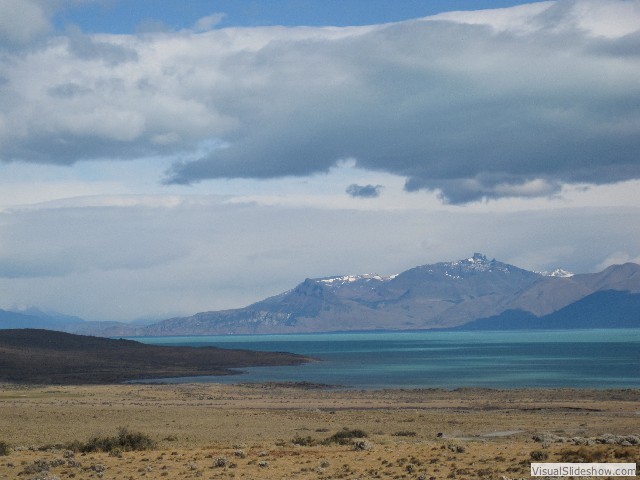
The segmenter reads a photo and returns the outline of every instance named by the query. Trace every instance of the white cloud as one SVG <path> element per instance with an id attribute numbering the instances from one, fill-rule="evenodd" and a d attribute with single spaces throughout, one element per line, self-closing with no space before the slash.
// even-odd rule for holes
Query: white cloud
<path id="1" fill-rule="evenodd" d="M 538 29 L 542 26 L 532 19 L 548 10 L 557 3 L 554 1 L 544 1 L 506 8 L 470 11 L 457 11 L 445 12 L 428 17 L 423 20 L 428 21 L 449 21 L 472 25 L 483 25 L 490 26 L 498 31 L 518 33 L 518 34 L 531 33 Z"/>
<path id="2" fill-rule="evenodd" d="M 223 13 L 217 13 L 210 15 L 199 19 L 194 26 L 194 30 L 197 32 L 202 32 L 210 30 L 220 23 L 224 19 L 226 15 Z"/>
<path id="3" fill-rule="evenodd" d="M 640 16 L 640 3 L 633 0 L 629 0 L 612 3 L 604 2 L 597 0 L 587 0 L 579 3 L 575 3 L 573 16 L 578 27 L 587 31 L 596 36 L 601 36 L 609 38 L 618 38 L 638 31 L 638 19 Z"/>
<path id="4" fill-rule="evenodd" d="M 0 46 L 4 45 L 13 46 L 24 46 L 41 36 L 49 32 L 51 28 L 49 18 L 46 11 L 42 7 L 40 2 L 36 0 L 0 0 Z"/>
<path id="5" fill-rule="evenodd" d="M 84 35 L 72 29 L 30 53 L 18 52 L 0 60 L 0 101 L 4 107 L 0 121 L 1 160 L 63 164 L 100 159 L 135 159 L 157 156 L 177 158 L 167 181 L 189 183 L 212 178 L 270 178 L 308 175 L 330 170 L 341 158 L 354 158 L 361 169 L 386 172 L 408 179 L 407 190 L 428 189 L 439 192 L 452 204 L 508 196 L 548 195 L 560 191 L 561 184 L 602 184 L 640 178 L 637 152 L 640 148 L 640 116 L 635 99 L 640 95 L 640 58 L 637 54 L 640 13 L 634 2 L 577 0 L 568 2 L 543 2 L 500 10 L 449 13 L 421 20 L 366 27 L 332 28 L 225 28 L 196 33 L 188 31 L 132 35 Z M 216 16 L 202 21 L 212 27 Z"/>
<path id="6" fill-rule="evenodd" d="M 597 0 L 564 0 L 560 1 L 544 1 L 500 9 L 444 12 L 424 19 L 428 21 L 446 20 L 464 24 L 489 26 L 497 31 L 521 34 L 531 34 L 541 30 L 573 34 L 577 30 L 594 37 L 620 38 L 638 31 L 638 18 L 640 18 L 640 3 L 634 0 L 609 1 Z"/>

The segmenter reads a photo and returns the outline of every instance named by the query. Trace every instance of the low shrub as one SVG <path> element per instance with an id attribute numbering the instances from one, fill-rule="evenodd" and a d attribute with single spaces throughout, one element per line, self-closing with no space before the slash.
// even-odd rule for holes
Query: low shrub
<path id="1" fill-rule="evenodd" d="M 541 461 L 546 460 L 550 457 L 549 456 L 548 452 L 541 450 L 535 450 L 530 453 L 530 456 L 532 460 L 537 461 Z"/>
<path id="2" fill-rule="evenodd" d="M 318 441 L 310 436 L 303 437 L 299 435 L 297 435 L 292 441 L 293 445 L 304 446 L 312 446 L 317 445 Z"/>
<path id="3" fill-rule="evenodd" d="M 10 454 L 11 449 L 8 443 L 4 441 L 0 441 L 0 456 L 5 456 Z"/>
<path id="4" fill-rule="evenodd" d="M 636 449 L 632 449 L 623 447 L 619 447 L 613 450 L 613 454 L 614 458 L 618 460 L 623 459 L 627 462 L 632 463 L 640 464 L 640 452 Z"/>
<path id="5" fill-rule="evenodd" d="M 119 447 L 125 451 L 133 451 L 148 450 L 155 447 L 155 442 L 146 434 L 139 432 L 129 432 L 126 428 L 122 428 L 119 430 L 118 439 Z"/>
<path id="6" fill-rule="evenodd" d="M 321 441 L 310 436 L 305 436 L 305 437 L 298 435 L 290 441 L 295 445 L 303 446 L 328 445 L 332 444 L 345 445 L 352 445 L 355 439 L 362 439 L 368 437 L 368 434 L 362 430 L 358 429 L 351 429 L 345 428 L 339 431 L 327 438 Z"/>
<path id="7" fill-rule="evenodd" d="M 609 454 L 609 449 L 606 447 L 595 447 L 581 446 L 576 449 L 565 449 L 560 452 L 561 460 L 563 462 L 588 463 L 598 463 L 608 460 Z"/>
<path id="8" fill-rule="evenodd" d="M 368 451 L 373 449 L 373 445 L 369 442 L 365 440 L 353 440 L 352 445 L 353 449 L 357 451 Z"/>
<path id="9" fill-rule="evenodd" d="M 449 450 L 455 453 L 464 453 L 466 452 L 466 448 L 464 445 L 456 444 L 449 444 L 448 446 Z"/>
<path id="10" fill-rule="evenodd" d="M 139 451 L 151 449 L 155 447 L 155 443 L 150 437 L 143 433 L 139 432 L 131 432 L 126 428 L 123 427 L 118 430 L 117 436 L 97 436 L 90 439 L 85 443 L 82 443 L 77 440 L 67 445 L 68 449 L 85 453 L 92 452 L 114 452 L 119 453 L 125 451 Z"/>
<path id="11" fill-rule="evenodd" d="M 226 457 L 218 457 L 213 460 L 213 466 L 219 468 L 221 468 L 228 467 L 230 463 L 229 459 Z"/>
<path id="12" fill-rule="evenodd" d="M 21 473 L 24 474 L 29 474 L 29 475 L 37 473 L 48 472 L 50 468 L 50 463 L 43 459 L 38 459 L 31 463 L 26 465 Z"/>
<path id="13" fill-rule="evenodd" d="M 353 439 L 359 439 L 368 437 L 368 434 L 362 430 L 358 429 L 350 429 L 344 428 L 344 429 L 336 433 L 324 441 L 325 444 L 335 443 L 341 445 L 345 445 L 352 444 Z"/>

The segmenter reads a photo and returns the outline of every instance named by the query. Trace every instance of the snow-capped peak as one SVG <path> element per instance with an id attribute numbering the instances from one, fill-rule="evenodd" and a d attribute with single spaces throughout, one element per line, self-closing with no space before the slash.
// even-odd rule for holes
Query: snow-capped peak
<path id="1" fill-rule="evenodd" d="M 488 260 L 486 256 L 480 253 L 474 253 L 472 257 L 445 265 L 454 270 L 459 274 L 462 272 L 486 272 L 494 270 L 500 270 L 509 273 L 509 269 L 507 265 L 496 261 L 497 260 Z"/>
<path id="2" fill-rule="evenodd" d="M 474 263 L 482 263 L 487 261 L 487 257 L 484 255 L 480 253 L 475 253 L 472 257 L 467 259 L 467 262 Z"/>
<path id="3" fill-rule="evenodd" d="M 568 278 L 574 276 L 574 273 L 568 271 L 561 268 L 558 268 L 550 272 L 541 272 L 540 271 L 541 275 L 551 277 Z"/>
<path id="4" fill-rule="evenodd" d="M 330 286 L 341 285 L 363 280 L 366 281 L 385 281 L 390 280 L 396 277 L 397 275 L 386 276 L 382 276 L 377 274 L 363 274 L 359 275 L 348 275 L 344 276 L 328 277 L 320 279 L 318 281 Z"/>
<path id="5" fill-rule="evenodd" d="M 439 263 L 431 265 L 424 265 L 416 269 L 422 271 L 437 275 L 443 275 L 456 280 L 462 279 L 468 276 L 483 273 L 497 273 L 510 274 L 521 269 L 498 261 L 494 259 L 490 260 L 484 255 L 480 253 L 474 253 L 472 257 L 452 262 Z"/>

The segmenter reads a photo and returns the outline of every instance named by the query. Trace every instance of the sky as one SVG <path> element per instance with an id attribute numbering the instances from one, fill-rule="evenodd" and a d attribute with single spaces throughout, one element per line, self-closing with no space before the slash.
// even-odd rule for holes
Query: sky
<path id="1" fill-rule="evenodd" d="M 363 273 L 394 274 L 418 265 L 466 258 L 476 252 L 538 272 L 561 267 L 577 273 L 595 272 L 616 264 L 640 259 L 640 0 L 477 1 L 313 0 L 189 0 L 0 0 L 0 309 L 18 309 L 34 306 L 94 320 L 156 319 L 243 306 L 287 290 L 307 278 Z"/>

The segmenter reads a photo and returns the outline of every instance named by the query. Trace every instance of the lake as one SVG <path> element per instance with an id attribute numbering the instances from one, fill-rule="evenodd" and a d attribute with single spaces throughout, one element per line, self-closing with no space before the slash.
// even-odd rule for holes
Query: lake
<path id="1" fill-rule="evenodd" d="M 269 351 L 286 351 L 314 357 L 322 361 L 294 367 L 258 367 L 243 369 L 244 374 L 224 377 L 191 377 L 162 380 L 173 383 L 200 382 L 234 383 L 257 382 L 312 382 L 360 389 L 397 388 L 441 388 L 480 387 L 503 388 L 565 387 L 580 388 L 640 388 L 640 329 L 596 329 L 590 330 L 508 331 L 476 332 L 442 331 L 309 334 L 287 335 L 256 335 L 131 338 L 144 343 L 162 345 L 212 346 Z"/>

